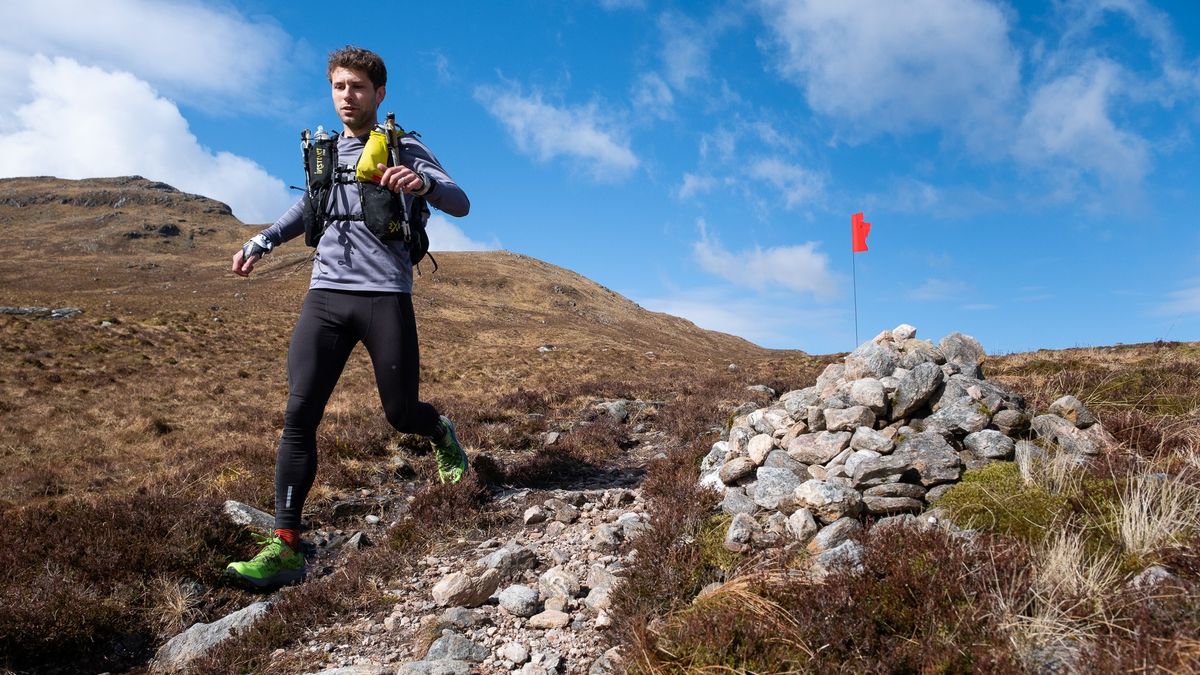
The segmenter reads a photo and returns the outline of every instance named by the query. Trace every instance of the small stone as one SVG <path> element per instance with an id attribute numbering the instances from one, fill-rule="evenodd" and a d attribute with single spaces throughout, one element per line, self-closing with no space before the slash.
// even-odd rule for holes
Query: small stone
<path id="1" fill-rule="evenodd" d="M 809 431 L 813 433 L 826 430 L 824 415 L 824 408 L 819 405 L 813 405 L 808 407 L 807 415 L 806 419 Z"/>
<path id="2" fill-rule="evenodd" d="M 258 509 L 234 500 L 227 500 L 224 504 L 223 510 L 226 518 L 235 524 L 247 527 L 262 534 L 273 534 L 275 523 L 274 516 Z"/>
<path id="3" fill-rule="evenodd" d="M 700 468 L 700 474 L 706 474 L 722 466 L 728 460 L 730 444 L 728 441 L 717 441 L 712 447 L 707 455 L 703 458 Z"/>
<path id="4" fill-rule="evenodd" d="M 874 515 L 883 515 L 910 512 L 919 512 L 924 506 L 921 500 L 901 496 L 895 497 L 871 496 L 864 496 L 863 505 L 866 511 Z"/>
<path id="5" fill-rule="evenodd" d="M 927 491 L 923 486 L 909 483 L 892 483 L 871 487 L 863 491 L 864 498 L 869 497 L 906 497 L 911 499 L 920 500 L 924 498 Z"/>
<path id="6" fill-rule="evenodd" d="M 955 484 L 953 483 L 947 483 L 930 488 L 926 493 L 925 498 L 926 503 L 932 504 L 938 500 L 942 496 L 954 488 Z"/>
<path id="7" fill-rule="evenodd" d="M 722 512 L 728 515 L 734 515 L 739 513 L 752 514 L 759 508 L 755 502 L 747 496 L 744 488 L 731 488 L 726 492 L 721 504 Z"/>
<path id="8" fill-rule="evenodd" d="M 876 379 L 890 375 L 896 366 L 896 358 L 899 354 L 894 349 L 890 349 L 874 342 L 866 342 L 845 358 L 844 378 L 848 380 L 853 380 L 868 377 Z"/>
<path id="9" fill-rule="evenodd" d="M 516 665 L 523 665 L 529 658 L 529 650 L 525 645 L 517 642 L 507 642 L 500 650 L 498 654 L 502 658 L 511 662 Z"/>
<path id="10" fill-rule="evenodd" d="M 818 532 L 819 527 L 811 512 L 807 509 L 801 508 L 792 513 L 787 522 L 787 532 L 793 536 L 796 540 L 802 543 L 806 543 Z"/>
<path id="11" fill-rule="evenodd" d="M 869 409 L 877 416 L 882 416 L 887 412 L 888 402 L 885 387 L 879 379 L 865 378 L 850 383 L 849 388 L 850 399 L 856 406 L 863 406 Z"/>
<path id="12" fill-rule="evenodd" d="M 907 417 L 918 410 L 931 399 L 943 382 L 944 377 L 940 367 L 932 363 L 922 363 L 917 365 L 906 375 L 899 382 L 894 398 L 891 415 L 892 420 L 898 420 Z"/>
<path id="13" fill-rule="evenodd" d="M 869 459 L 873 459 L 882 456 L 881 453 L 870 450 L 856 450 L 844 462 L 845 471 L 848 475 L 852 475 L 860 462 Z"/>
<path id="14" fill-rule="evenodd" d="M 753 437 L 747 445 L 747 455 L 753 461 L 756 466 L 761 466 L 765 461 L 767 456 L 774 447 L 774 439 L 769 434 L 760 434 Z"/>
<path id="15" fill-rule="evenodd" d="M 755 503 L 767 509 L 775 509 L 780 499 L 794 491 L 802 482 L 801 478 L 791 470 L 767 467 L 760 467 L 756 473 L 756 480 L 755 491 L 753 499 Z"/>
<path id="16" fill-rule="evenodd" d="M 549 517 L 549 512 L 541 506 L 535 505 L 525 510 L 523 517 L 523 521 L 525 525 L 530 525 L 540 523 L 546 521 Z"/>
<path id="17" fill-rule="evenodd" d="M 457 660 L 478 663 L 484 661 L 488 655 L 488 650 L 483 646 L 458 633 L 446 629 L 440 637 L 431 644 L 425 658 L 426 661 L 451 660 Z"/>
<path id="18" fill-rule="evenodd" d="M 580 592 L 580 581 L 573 573 L 562 567 L 553 567 L 538 577 L 538 588 L 542 597 L 547 599 L 557 596 L 568 598 L 575 598 Z"/>
<path id="19" fill-rule="evenodd" d="M 1065 419 L 1074 424 L 1077 428 L 1082 429 L 1089 427 L 1096 423 L 1097 419 L 1091 411 L 1077 398 L 1069 394 L 1054 401 L 1049 407 L 1049 412 Z"/>
<path id="20" fill-rule="evenodd" d="M 446 576 L 434 586 L 432 593 L 434 601 L 441 606 L 453 605 L 467 607 L 477 607 L 483 604 L 496 589 L 499 583 L 500 576 L 496 569 L 487 569 L 482 574 L 474 575 L 468 575 L 462 572 L 455 572 Z"/>
<path id="21" fill-rule="evenodd" d="M 978 378 L 982 376 L 981 365 L 986 355 L 981 345 L 974 337 L 956 332 L 953 332 L 942 339 L 939 345 L 940 350 L 945 356 L 947 363 L 957 365 L 961 372 L 971 377 Z"/>
<path id="22" fill-rule="evenodd" d="M 570 622 L 570 616 L 563 611 L 551 610 L 546 610 L 530 618 L 527 623 L 530 628 L 541 629 L 558 629 L 565 628 Z"/>
<path id="23" fill-rule="evenodd" d="M 825 481 L 808 480 L 795 489 L 795 496 L 800 506 L 808 510 L 819 520 L 824 523 L 830 523 L 847 516 L 853 517 L 858 514 L 862 498 L 858 491 Z"/>
<path id="24" fill-rule="evenodd" d="M 742 513 L 734 515 L 727 532 L 724 542 L 725 549 L 735 552 L 744 552 L 749 549 L 754 533 L 759 532 L 761 529 L 755 519 L 749 515 Z"/>
<path id="25" fill-rule="evenodd" d="M 856 405 L 842 410 L 832 409 L 825 410 L 826 425 L 828 432 L 851 432 L 861 426 L 873 427 L 876 419 L 875 413 L 870 409 L 861 405 Z"/>
<path id="26" fill-rule="evenodd" d="M 885 434 L 866 426 L 861 426 L 854 430 L 849 446 L 852 450 L 870 450 L 881 455 L 890 453 L 894 448 L 894 441 Z"/>
<path id="27" fill-rule="evenodd" d="M 523 617 L 530 617 L 538 612 L 539 596 L 537 590 L 524 585 L 514 584 L 499 593 L 499 606 L 513 616 Z"/>
<path id="28" fill-rule="evenodd" d="M 850 539 L 849 538 L 862 530 L 861 522 L 853 518 L 846 517 L 835 521 L 821 529 L 807 545 L 807 550 L 811 553 L 816 554 L 833 548 Z"/>
<path id="29" fill-rule="evenodd" d="M 748 457 L 735 457 L 722 466 L 719 472 L 719 478 L 726 485 L 734 485 L 748 476 L 753 474 L 757 465 L 753 460 Z"/>
<path id="30" fill-rule="evenodd" d="M 990 459 L 1012 459 L 1015 449 L 1014 441 L 997 430 L 983 430 L 968 435 L 964 440 L 964 447 L 978 457 Z"/>
<path id="31" fill-rule="evenodd" d="M 1095 455 L 1115 446 L 1117 442 L 1097 423 L 1085 429 L 1079 429 L 1076 425 L 1065 419 L 1056 415 L 1039 415 L 1032 420 L 1031 427 L 1040 439 L 1056 444 L 1066 452 L 1083 455 Z"/>
<path id="32" fill-rule="evenodd" d="M 787 449 L 788 454 L 794 459 L 804 464 L 825 464 L 835 457 L 849 446 L 852 434 L 846 431 L 840 432 L 822 431 L 814 434 L 807 434 L 796 438 Z"/>
<path id="33" fill-rule="evenodd" d="M 596 528 L 592 536 L 591 547 L 599 551 L 614 551 L 620 546 L 624 539 L 623 529 L 618 525 L 611 523 L 605 523 Z"/>
<path id="34" fill-rule="evenodd" d="M 1011 437 L 1022 433 L 1029 428 L 1029 417 L 1024 413 L 1017 410 L 1006 409 L 998 412 L 992 417 L 992 423 L 1001 433 Z"/>
<path id="35" fill-rule="evenodd" d="M 916 337 L 917 329 L 909 324 L 901 324 L 891 331 L 892 337 L 896 342 L 900 343 Z"/>

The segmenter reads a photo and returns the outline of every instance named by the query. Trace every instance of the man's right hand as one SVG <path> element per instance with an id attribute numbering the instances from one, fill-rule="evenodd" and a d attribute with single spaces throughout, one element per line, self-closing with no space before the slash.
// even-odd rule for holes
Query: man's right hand
<path id="1" fill-rule="evenodd" d="M 261 255 L 252 255 L 248 258 L 245 258 L 242 250 L 238 250 L 233 256 L 232 265 L 232 271 L 236 274 L 243 277 L 248 277 L 253 269 L 254 265 L 261 257 Z"/>

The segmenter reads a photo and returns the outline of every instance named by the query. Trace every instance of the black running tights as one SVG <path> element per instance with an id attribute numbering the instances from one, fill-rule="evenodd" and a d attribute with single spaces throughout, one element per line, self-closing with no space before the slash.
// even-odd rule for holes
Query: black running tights
<path id="1" fill-rule="evenodd" d="M 431 436 L 437 428 L 439 416 L 434 407 L 419 400 L 419 350 L 411 294 L 404 293 L 353 292 L 313 288 L 307 295 L 289 347 L 288 360 L 289 395 L 276 465 L 276 528 L 300 529 L 302 507 L 315 478 L 317 465 L 316 432 L 331 394 L 355 345 L 362 341 L 371 359 L 382 404 L 389 423 L 398 431 Z"/>

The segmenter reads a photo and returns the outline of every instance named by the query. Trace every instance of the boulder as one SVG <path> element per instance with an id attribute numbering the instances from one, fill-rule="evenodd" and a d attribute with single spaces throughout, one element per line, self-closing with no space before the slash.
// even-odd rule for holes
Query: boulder
<path id="1" fill-rule="evenodd" d="M 864 378 L 849 383 L 849 394 L 850 400 L 854 405 L 866 407 L 877 416 L 881 417 L 887 413 L 888 400 L 884 385 L 879 379 L 869 378 Z"/>
<path id="2" fill-rule="evenodd" d="M 798 541 L 802 543 L 806 543 L 817 533 L 820 528 L 810 510 L 802 508 L 795 511 L 788 517 L 787 526 L 787 532 Z"/>
<path id="3" fill-rule="evenodd" d="M 918 472 L 921 484 L 928 488 L 943 483 L 957 481 L 961 475 L 963 469 L 961 458 L 942 436 L 931 432 L 916 433 L 907 438 L 898 446 L 896 453 L 911 457 L 911 466 Z"/>
<path id="4" fill-rule="evenodd" d="M 907 417 L 918 410 L 930 400 L 941 386 L 943 382 L 943 373 L 937 365 L 930 363 L 922 363 L 913 368 L 906 376 L 901 379 L 896 391 L 892 408 L 891 419 L 897 420 Z"/>
<path id="5" fill-rule="evenodd" d="M 817 554 L 835 547 L 847 541 L 856 534 L 862 531 L 862 524 L 855 518 L 845 517 L 831 523 L 819 530 L 806 547 L 810 553 Z"/>
<path id="6" fill-rule="evenodd" d="M 739 513 L 752 514 L 759 508 L 751 498 L 747 496 L 744 488 L 730 488 L 725 494 L 720 505 L 723 512 L 729 515 L 734 515 Z"/>
<path id="7" fill-rule="evenodd" d="M 812 479 L 805 482 L 795 489 L 795 496 L 800 506 L 808 510 L 820 521 L 827 524 L 844 517 L 854 517 L 858 515 L 861 507 L 861 496 L 857 490 L 826 481 Z"/>
<path id="8" fill-rule="evenodd" d="M 948 432 L 959 437 L 986 429 L 990 421 L 990 416 L 983 411 L 980 403 L 971 399 L 958 400 L 950 406 L 944 407 L 924 420 L 925 428 L 929 430 L 940 430 L 944 436 Z"/>
<path id="9" fill-rule="evenodd" d="M 762 433 L 755 436 L 748 442 L 746 451 L 749 458 L 753 461 L 756 466 L 761 466 L 765 461 L 766 457 L 774 447 L 774 440 L 770 434 Z"/>
<path id="10" fill-rule="evenodd" d="M 493 568 L 484 570 L 482 574 L 473 574 L 469 575 L 462 572 L 454 572 L 444 577 L 432 588 L 432 595 L 435 602 L 441 606 L 478 607 L 485 603 L 498 586 L 500 578 L 499 572 Z"/>
<path id="11" fill-rule="evenodd" d="M 787 448 L 788 454 L 794 459 L 804 464 L 824 464 L 830 461 L 848 447 L 852 434 L 848 432 L 821 431 L 797 437 Z"/>
<path id="12" fill-rule="evenodd" d="M 864 343 L 845 358 L 844 380 L 853 380 L 871 377 L 876 379 L 890 375 L 895 368 L 898 352 L 885 346 L 872 341 Z"/>
<path id="13" fill-rule="evenodd" d="M 727 531 L 724 543 L 726 549 L 735 552 L 744 552 L 749 550 L 754 534 L 762 530 L 754 518 L 746 514 L 736 514 L 733 518 Z"/>
<path id="14" fill-rule="evenodd" d="M 863 461 L 880 457 L 880 453 L 870 450 L 856 450 L 844 461 L 844 468 L 847 475 L 852 475 L 859 464 Z"/>
<path id="15" fill-rule="evenodd" d="M 807 417 L 807 408 L 817 404 L 821 399 L 815 386 L 799 390 L 794 390 L 783 395 L 780 400 L 788 414 L 794 419 L 803 419 Z"/>
<path id="16" fill-rule="evenodd" d="M 218 645 L 250 627 L 263 617 L 270 607 L 269 602 L 256 602 L 211 623 L 196 623 L 171 639 L 159 648 L 151 665 L 151 669 L 156 672 L 172 672 L 184 670 L 194 661 L 203 656 Z"/>
<path id="17" fill-rule="evenodd" d="M 746 455 L 746 447 L 750 439 L 755 435 L 752 429 L 748 427 L 735 425 L 730 429 L 728 441 L 728 453 L 725 460 L 727 462 L 733 458 Z"/>
<path id="18" fill-rule="evenodd" d="M 903 481 L 911 482 L 919 479 L 919 475 L 912 465 L 913 457 L 898 452 L 891 455 L 885 455 L 860 462 L 851 477 L 853 486 L 858 489 Z"/>
<path id="19" fill-rule="evenodd" d="M 818 398 L 823 398 L 834 391 L 838 385 L 844 378 L 846 367 L 844 363 L 834 363 L 828 365 L 818 377 L 814 387 Z"/>
<path id="20" fill-rule="evenodd" d="M 852 431 L 861 426 L 874 427 L 876 416 L 872 410 L 863 405 L 856 405 L 843 409 L 826 409 L 824 414 L 826 422 L 826 427 L 829 432 L 835 432 Z"/>
<path id="21" fill-rule="evenodd" d="M 1084 429 L 1096 424 L 1097 419 L 1094 415 L 1080 400 L 1073 396 L 1067 395 L 1054 401 L 1049 407 L 1049 412 L 1063 418 L 1072 423 L 1079 429 Z"/>
<path id="22" fill-rule="evenodd" d="M 854 430 L 849 446 L 852 450 L 867 450 L 875 452 L 881 455 L 890 453 L 894 448 L 894 441 L 884 434 L 866 426 L 861 426 Z"/>
<path id="23" fill-rule="evenodd" d="M 1013 458 L 1015 448 L 1015 444 L 1013 440 L 999 431 L 987 429 L 967 435 L 963 442 L 964 447 L 977 457 L 987 459 L 1000 459 L 1009 460 Z"/>
<path id="24" fill-rule="evenodd" d="M 757 465 L 751 458 L 742 456 L 744 457 L 735 457 L 724 464 L 718 473 L 720 480 L 726 485 L 733 485 L 754 473 Z"/>
<path id="25" fill-rule="evenodd" d="M 756 485 L 753 499 L 755 503 L 767 509 L 775 509 L 780 499 L 785 496 L 792 493 L 802 482 L 802 478 L 789 469 L 766 467 L 760 467 L 756 473 Z"/>
<path id="26" fill-rule="evenodd" d="M 892 339 L 898 343 L 902 343 L 908 340 L 916 337 L 917 329 L 909 324 L 902 324 L 891 330 Z"/>
<path id="27" fill-rule="evenodd" d="M 728 441 L 719 441 L 714 443 L 708 454 L 701 460 L 700 473 L 703 475 L 719 468 L 726 462 L 729 457 L 729 449 L 730 445 Z"/>
<path id="28" fill-rule="evenodd" d="M 1010 437 L 1018 435 L 1026 431 L 1029 427 L 1030 420 L 1027 414 L 1022 411 L 1009 409 L 1005 409 L 998 412 L 992 416 L 992 424 L 1002 433 Z"/>
<path id="29" fill-rule="evenodd" d="M 986 356 L 981 344 L 973 337 L 957 332 L 953 332 L 943 338 L 938 346 L 945 356 L 946 362 L 957 365 L 962 373 L 978 378 L 982 376 L 982 370 L 981 366 Z"/>
<path id="30" fill-rule="evenodd" d="M 1084 429 L 1079 429 L 1076 425 L 1065 419 L 1056 415 L 1039 415 L 1032 420 L 1031 427 L 1040 439 L 1053 443 L 1066 452 L 1083 455 L 1095 455 L 1116 446 L 1116 441 L 1098 423 Z"/>
<path id="31" fill-rule="evenodd" d="M 943 353 L 929 341 L 912 338 L 899 343 L 900 354 L 899 367 L 910 370 L 923 363 L 932 363 L 939 366 L 945 363 L 946 359 Z"/>

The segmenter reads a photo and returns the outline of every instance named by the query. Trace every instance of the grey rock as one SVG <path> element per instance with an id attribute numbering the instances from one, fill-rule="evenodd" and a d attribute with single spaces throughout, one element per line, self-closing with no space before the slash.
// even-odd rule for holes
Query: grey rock
<path id="1" fill-rule="evenodd" d="M 310 675 L 392 675 L 394 669 L 374 664 L 360 664 L 323 670 Z"/>
<path id="2" fill-rule="evenodd" d="M 826 426 L 829 432 L 853 431 L 861 426 L 873 427 L 876 417 L 874 411 L 864 406 L 856 405 L 842 410 L 832 409 L 825 409 Z"/>
<path id="3" fill-rule="evenodd" d="M 537 505 L 533 505 L 525 510 L 523 516 L 523 524 L 528 525 L 536 524 L 547 521 L 551 513 L 541 506 Z"/>
<path id="4" fill-rule="evenodd" d="M 396 675 L 469 675 L 472 671 L 470 663 L 460 660 L 444 659 L 442 660 L 412 662 L 401 665 L 396 671 Z"/>
<path id="5" fill-rule="evenodd" d="M 826 574 L 836 568 L 847 565 L 853 569 L 862 570 L 861 560 L 863 553 L 862 546 L 855 541 L 847 540 L 833 547 L 816 554 L 813 559 L 814 572 L 819 576 Z"/>
<path id="6" fill-rule="evenodd" d="M 451 607 L 443 611 L 439 616 L 439 620 L 443 625 L 456 627 L 462 629 L 472 628 L 479 624 L 481 620 L 479 611 L 462 607 Z"/>
<path id="7" fill-rule="evenodd" d="M 610 597 L 618 581 L 617 577 L 602 566 L 596 565 L 590 569 L 587 581 L 589 591 L 584 600 L 584 604 L 593 610 L 604 610 L 611 606 Z"/>
<path id="8" fill-rule="evenodd" d="M 843 467 L 848 458 L 855 452 L 847 447 L 840 452 L 840 453 L 825 464 L 826 467 L 832 471 L 839 466 Z"/>
<path id="9" fill-rule="evenodd" d="M 730 444 L 728 441 L 719 441 L 714 443 L 710 451 L 703 459 L 701 463 L 700 470 L 700 474 L 706 474 L 720 467 L 728 460 Z"/>
<path id="10" fill-rule="evenodd" d="M 810 553 L 817 554 L 834 548 L 848 540 L 856 534 L 862 531 L 862 524 L 856 519 L 847 517 L 838 520 L 822 528 L 808 543 L 806 548 Z"/>
<path id="11" fill-rule="evenodd" d="M 746 386 L 746 391 L 761 393 L 765 394 L 772 399 L 776 397 L 776 391 L 767 385 L 759 384 L 755 385 Z"/>
<path id="12" fill-rule="evenodd" d="M 726 492 L 721 504 L 722 512 L 729 515 L 735 515 L 740 513 L 747 514 L 753 514 L 758 508 L 752 499 L 747 496 L 743 488 L 731 488 Z"/>
<path id="13" fill-rule="evenodd" d="M 903 479 L 915 480 L 919 479 L 918 473 L 912 466 L 913 457 L 898 452 L 891 455 L 885 455 L 860 462 L 851 478 L 855 488 L 863 488 L 899 482 Z"/>
<path id="14" fill-rule="evenodd" d="M 814 387 L 819 397 L 823 398 L 836 389 L 839 383 L 845 378 L 846 366 L 842 363 L 834 363 L 828 365 L 818 377 Z"/>
<path id="15" fill-rule="evenodd" d="M 865 342 L 845 358 L 844 379 L 849 380 L 859 379 L 868 377 L 876 379 L 890 375 L 895 368 L 898 353 L 874 342 Z"/>
<path id="16" fill-rule="evenodd" d="M 1004 409 L 996 413 L 992 418 L 992 424 L 1002 433 L 1011 437 L 1022 433 L 1028 429 L 1030 421 L 1028 415 L 1022 411 L 1009 409 Z"/>
<path id="17" fill-rule="evenodd" d="M 808 406 L 807 419 L 807 424 L 810 432 L 815 432 L 824 431 L 826 428 L 824 416 L 824 408 L 820 405 Z"/>
<path id="18" fill-rule="evenodd" d="M 787 449 L 788 454 L 797 461 L 806 464 L 824 464 L 830 461 L 848 447 L 852 434 L 848 432 L 839 432 L 821 431 L 816 433 L 805 434 L 796 438 Z"/>
<path id="19" fill-rule="evenodd" d="M 622 659 L 619 647 L 612 647 L 601 655 L 591 666 L 587 675 L 615 675 L 624 672 Z"/>
<path id="20" fill-rule="evenodd" d="M 847 516 L 852 517 L 857 516 L 861 508 L 861 496 L 858 491 L 829 482 L 814 479 L 805 482 L 795 489 L 795 496 L 800 506 L 807 509 L 820 521 L 827 524 Z"/>
<path id="21" fill-rule="evenodd" d="M 787 526 L 787 532 L 798 541 L 801 543 L 806 543 L 818 532 L 819 526 L 810 510 L 802 508 L 795 511 L 788 517 Z"/>
<path id="22" fill-rule="evenodd" d="M 619 423 L 624 423 L 629 417 L 629 401 L 625 400 L 616 400 L 597 403 L 594 407 L 599 411 Z"/>
<path id="23" fill-rule="evenodd" d="M 477 566 L 486 569 L 496 569 L 502 577 L 508 577 L 515 573 L 530 569 L 536 565 L 537 560 L 535 552 L 521 545 L 510 544 L 478 559 Z"/>
<path id="24" fill-rule="evenodd" d="M 223 511 L 227 519 L 237 525 L 244 526 L 262 534 L 273 535 L 275 524 L 274 516 L 258 509 L 234 500 L 227 500 L 224 504 Z"/>
<path id="25" fill-rule="evenodd" d="M 744 552 L 748 550 L 755 533 L 762 530 L 754 518 L 746 514 L 736 514 L 733 518 L 728 529 L 724 542 L 725 549 L 735 552 Z"/>
<path id="26" fill-rule="evenodd" d="M 548 570 L 538 577 L 538 587 L 541 597 L 546 599 L 556 597 L 573 598 L 580 594 L 581 586 L 577 576 L 559 565 Z"/>
<path id="27" fill-rule="evenodd" d="M 974 337 L 955 332 L 953 332 L 942 339 L 939 345 L 941 352 L 945 355 L 947 362 L 959 366 L 962 373 L 977 378 L 983 376 L 981 367 L 986 355 L 981 345 Z"/>
<path id="28" fill-rule="evenodd" d="M 901 324 L 891 331 L 893 340 L 899 343 L 915 338 L 917 333 L 917 329 L 909 324 Z"/>
<path id="29" fill-rule="evenodd" d="M 502 646 L 498 653 L 500 657 L 517 665 L 523 665 L 529 658 L 529 650 L 527 646 L 518 642 L 509 642 Z"/>
<path id="30" fill-rule="evenodd" d="M 876 416 L 881 417 L 886 414 L 888 405 L 887 393 L 884 385 L 879 379 L 869 378 L 864 378 L 849 383 L 849 393 L 851 402 L 859 406 L 863 406 L 871 410 Z"/>
<path id="31" fill-rule="evenodd" d="M 998 431 L 988 429 L 969 434 L 964 440 L 964 447 L 979 458 L 996 459 L 1012 459 L 1015 451 L 1015 444 L 1013 440 Z"/>
<path id="32" fill-rule="evenodd" d="M 905 376 L 901 380 L 896 391 L 892 408 L 891 419 L 897 420 L 907 417 L 918 410 L 930 400 L 941 386 L 943 382 L 943 375 L 941 370 L 937 365 L 930 363 L 921 363 L 916 366 Z"/>
<path id="33" fill-rule="evenodd" d="M 925 496 L 925 501 L 930 504 L 932 504 L 945 494 L 955 487 L 956 483 L 948 483 L 936 486 L 929 489 Z"/>
<path id="34" fill-rule="evenodd" d="M 770 468 L 779 468 L 791 470 L 798 475 L 806 474 L 807 466 L 791 457 L 786 451 L 777 449 L 769 453 L 763 465 Z"/>
<path id="35" fill-rule="evenodd" d="M 1091 411 L 1077 398 L 1067 394 L 1054 401 L 1049 407 L 1049 412 L 1065 419 L 1072 423 L 1078 428 L 1083 429 L 1096 424 L 1097 419 Z"/>
<path id="36" fill-rule="evenodd" d="M 774 440 L 771 435 L 764 433 L 757 435 L 750 440 L 747 445 L 747 455 L 757 466 L 761 466 L 765 461 L 766 457 L 774 447 Z"/>
<path id="37" fill-rule="evenodd" d="M 360 550 L 372 546 L 373 543 L 365 532 L 357 532 L 349 538 L 343 546 L 344 549 L 351 550 Z"/>
<path id="38" fill-rule="evenodd" d="M 477 607 L 485 603 L 498 586 L 500 579 L 500 573 L 495 569 L 485 569 L 482 574 L 475 574 L 469 575 L 462 572 L 454 572 L 446 576 L 436 584 L 432 590 L 433 599 L 438 605 L 447 606 Z"/>
<path id="39" fill-rule="evenodd" d="M 520 617 L 530 617 L 538 612 L 540 598 L 537 590 L 521 584 L 513 584 L 499 593 L 499 606 L 510 614 Z"/>
<path id="40" fill-rule="evenodd" d="M 902 496 L 864 496 L 862 502 L 866 511 L 874 515 L 883 515 L 910 512 L 919 512 L 925 506 L 921 500 Z"/>
<path id="41" fill-rule="evenodd" d="M 745 426 L 735 426 L 730 429 L 728 444 L 728 453 L 724 462 L 726 462 L 735 457 L 744 456 L 746 452 L 746 446 L 749 441 L 754 435 L 753 430 Z"/>
<path id="42" fill-rule="evenodd" d="M 869 450 L 881 454 L 889 454 L 894 448 L 893 439 L 867 426 L 861 426 L 854 430 L 849 446 L 852 450 Z"/>
<path id="43" fill-rule="evenodd" d="M 1138 574 L 1131 580 L 1129 585 L 1136 589 L 1152 589 L 1175 578 L 1173 574 L 1165 567 L 1156 564 L 1148 567 Z"/>
<path id="44" fill-rule="evenodd" d="M 910 513 L 903 513 L 898 515 L 888 516 L 880 519 L 875 522 L 870 531 L 873 534 L 881 533 L 891 528 L 900 528 L 902 529 L 919 527 L 918 518 Z"/>
<path id="45" fill-rule="evenodd" d="M 870 450 L 856 450 L 844 462 L 845 471 L 848 475 L 852 475 L 859 464 L 863 461 L 880 457 L 881 453 Z"/>
<path id="46" fill-rule="evenodd" d="M 925 419 L 925 428 L 931 430 L 936 429 L 956 435 L 960 436 L 977 432 L 985 429 L 990 422 L 990 416 L 982 411 L 980 403 L 971 399 L 958 400 L 951 405 L 943 408 Z"/>
<path id="47" fill-rule="evenodd" d="M 164 644 L 159 648 L 151 665 L 152 670 L 159 672 L 169 672 L 186 669 L 193 661 L 203 656 L 218 645 L 239 633 L 247 629 L 263 617 L 270 607 L 269 602 L 257 602 L 210 623 L 196 623 Z"/>
<path id="48" fill-rule="evenodd" d="M 932 363 L 939 366 L 946 361 L 945 355 L 929 341 L 912 338 L 899 343 L 900 354 L 899 363 L 900 368 L 911 370 L 922 363 Z"/>
<path id="49" fill-rule="evenodd" d="M 1040 439 L 1055 444 L 1066 452 L 1084 455 L 1096 455 L 1116 445 L 1115 440 L 1097 423 L 1085 429 L 1079 429 L 1071 422 L 1056 415 L 1039 415 L 1032 420 L 1031 427 Z"/>
<path id="50" fill-rule="evenodd" d="M 800 476 L 788 469 L 783 469 L 768 467 L 760 467 L 755 474 L 757 480 L 753 500 L 760 506 L 767 509 L 775 509 L 780 499 L 786 495 L 791 494 L 802 482 Z"/>
<path id="51" fill-rule="evenodd" d="M 962 472 L 962 462 L 956 451 L 949 445 L 943 437 L 935 433 L 926 432 L 914 434 L 906 439 L 898 446 L 896 452 L 912 458 L 911 466 L 918 472 L 921 484 L 927 487 L 958 480 Z"/>
<path id="52" fill-rule="evenodd" d="M 562 500 L 557 498 L 549 498 L 542 504 L 552 512 L 552 516 L 554 520 L 567 524 L 575 522 L 579 517 L 579 511 L 577 507 Z"/>
<path id="53" fill-rule="evenodd" d="M 635 512 L 627 512 L 618 517 L 616 524 L 620 526 L 624 537 L 630 539 L 639 534 L 649 529 L 648 517 L 644 514 Z"/>
<path id="54" fill-rule="evenodd" d="M 599 551 L 610 552 L 615 550 L 624 542 L 624 531 L 622 527 L 613 523 L 603 523 L 594 530 L 591 541 L 592 548 Z"/>
<path id="55" fill-rule="evenodd" d="M 779 400 L 784 405 L 784 409 L 795 419 L 807 418 L 807 407 L 816 405 L 820 399 L 816 386 L 785 393 Z"/>
<path id="56" fill-rule="evenodd" d="M 864 500 L 867 497 L 904 497 L 917 500 L 922 500 L 925 496 L 927 491 L 923 486 L 909 483 L 892 483 L 871 487 L 863 491 Z"/>
<path id="57" fill-rule="evenodd" d="M 1000 384 L 959 374 L 947 377 L 941 394 L 933 405 L 933 409 L 938 410 L 960 400 L 969 399 L 983 402 L 993 414 L 1003 409 L 1022 411 L 1025 409 L 1025 401 L 1023 397 Z"/>
<path id="58" fill-rule="evenodd" d="M 484 661 L 488 656 L 488 649 L 461 634 L 450 630 L 444 630 L 441 636 L 431 644 L 425 657 L 425 661 L 456 660 L 476 663 Z"/>
<path id="59" fill-rule="evenodd" d="M 722 466 L 718 474 L 721 481 L 726 485 L 734 485 L 748 476 L 753 474 L 757 466 L 755 462 L 748 457 L 735 457 Z"/>

